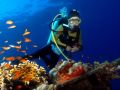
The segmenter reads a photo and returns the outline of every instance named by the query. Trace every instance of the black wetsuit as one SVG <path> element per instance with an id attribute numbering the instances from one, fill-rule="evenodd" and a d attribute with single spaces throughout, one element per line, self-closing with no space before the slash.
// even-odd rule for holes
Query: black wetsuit
<path id="1" fill-rule="evenodd" d="M 40 58 L 43 60 L 44 60 L 45 63 L 48 67 L 53 68 L 55 66 L 59 59 L 59 55 L 57 55 L 57 54 L 53 52 L 51 44 L 49 44 L 47 45 L 41 49 L 33 53 L 28 56 L 24 56 L 23 58 L 33 59 Z"/>

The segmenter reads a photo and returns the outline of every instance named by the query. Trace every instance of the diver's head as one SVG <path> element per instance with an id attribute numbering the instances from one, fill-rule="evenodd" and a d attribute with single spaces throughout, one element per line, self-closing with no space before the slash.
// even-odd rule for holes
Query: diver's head
<path id="1" fill-rule="evenodd" d="M 79 27 L 79 26 L 81 22 L 80 16 L 78 11 L 74 9 L 71 11 L 70 12 L 68 15 L 68 24 L 70 27 L 71 28 Z"/>

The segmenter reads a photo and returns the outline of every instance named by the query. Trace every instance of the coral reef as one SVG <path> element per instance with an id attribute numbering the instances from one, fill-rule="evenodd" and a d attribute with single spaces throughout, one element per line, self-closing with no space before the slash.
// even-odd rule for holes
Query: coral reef
<path id="1" fill-rule="evenodd" d="M 120 70 L 120 59 L 117 59 L 110 63 L 111 62 L 106 61 L 102 63 L 100 63 L 97 61 L 96 60 L 93 64 L 89 63 L 84 63 L 80 61 L 78 62 L 76 62 L 72 60 L 65 61 L 61 60 L 54 68 L 50 70 L 49 74 L 50 75 L 46 74 L 46 70 L 42 67 L 33 62 L 28 61 L 20 63 L 17 65 L 13 65 L 9 62 L 10 63 L 1 63 L 0 68 L 0 85 L 1 90 L 74 90 L 111 90 L 110 86 L 108 82 L 109 80 L 114 79 L 120 78 L 119 73 L 118 75 L 117 71 Z"/>

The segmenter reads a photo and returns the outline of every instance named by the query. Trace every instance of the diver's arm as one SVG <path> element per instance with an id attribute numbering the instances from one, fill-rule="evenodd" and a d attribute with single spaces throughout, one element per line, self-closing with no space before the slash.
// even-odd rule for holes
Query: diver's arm
<path id="1" fill-rule="evenodd" d="M 83 49 L 82 44 L 81 34 L 80 32 L 79 37 L 78 43 L 75 44 L 71 50 L 71 52 L 75 52 L 79 51 Z"/>
<path id="2" fill-rule="evenodd" d="M 67 45 L 64 43 L 63 43 L 59 40 L 59 36 L 62 34 L 63 30 L 63 26 L 61 25 L 57 28 L 57 32 L 54 32 L 55 42 L 56 40 L 57 45 L 59 45 L 66 48 Z M 52 38 L 52 42 L 55 43 L 53 37 Z"/>
<path id="3" fill-rule="evenodd" d="M 83 49 L 82 40 L 82 36 L 81 32 L 80 32 L 78 44 L 79 49 L 82 50 Z"/>

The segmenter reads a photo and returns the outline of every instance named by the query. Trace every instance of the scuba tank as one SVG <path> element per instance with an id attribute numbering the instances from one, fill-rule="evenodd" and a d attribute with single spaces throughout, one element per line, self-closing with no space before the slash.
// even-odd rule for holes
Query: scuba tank
<path id="1" fill-rule="evenodd" d="M 65 13 L 60 13 L 62 14 L 57 14 L 54 18 L 50 25 L 51 30 L 47 43 L 48 44 L 51 44 L 51 47 L 52 47 L 52 50 L 58 55 L 62 54 L 62 55 L 66 60 L 70 60 L 69 59 L 63 52 L 64 49 L 60 48 L 57 44 L 54 36 L 54 32 L 57 32 L 57 28 L 61 25 L 63 24 L 67 24 L 68 23 L 67 20 L 68 22 L 66 15 L 63 14 Z M 51 43 L 51 39 L 53 38 L 54 42 L 54 44 L 52 44 Z M 67 8 L 63 8 L 63 12 L 64 10 L 65 9 Z"/>
<path id="2" fill-rule="evenodd" d="M 60 9 L 60 14 L 57 14 L 54 18 L 52 22 L 50 24 L 50 28 L 52 31 L 56 31 L 56 30 L 60 25 L 64 24 L 68 24 L 67 17 L 67 8 L 66 7 L 62 7 L 64 8 Z M 48 39 L 47 44 L 51 44 L 50 43 L 52 36 L 51 31 Z"/>

